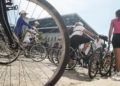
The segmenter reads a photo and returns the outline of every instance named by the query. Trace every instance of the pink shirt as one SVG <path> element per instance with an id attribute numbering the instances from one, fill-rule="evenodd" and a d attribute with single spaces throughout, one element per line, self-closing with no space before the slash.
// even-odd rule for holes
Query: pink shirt
<path id="1" fill-rule="evenodd" d="M 117 19 L 119 18 L 116 18 L 112 20 L 112 24 L 114 28 L 114 33 L 113 31 L 114 34 L 119 33 L 120 35 L 120 20 Z"/>

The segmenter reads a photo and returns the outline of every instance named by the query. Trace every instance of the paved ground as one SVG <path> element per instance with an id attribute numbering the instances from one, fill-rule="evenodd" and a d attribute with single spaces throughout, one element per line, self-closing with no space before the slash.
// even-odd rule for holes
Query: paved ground
<path id="1" fill-rule="evenodd" d="M 19 59 L 10 65 L 6 66 L 0 65 L 0 86 L 42 86 L 48 81 L 52 74 L 54 74 L 56 67 L 47 60 L 46 60 L 42 62 L 34 62 L 30 59 L 23 58 Z M 109 78 L 102 77 L 102 78 L 98 75 L 94 80 L 90 80 L 87 73 L 87 69 L 82 68 L 78 67 L 74 70 L 70 71 L 65 71 L 64 75 L 62 77 L 56 85 L 57 86 L 120 86 L 120 81 L 114 81 Z"/>
<path id="2" fill-rule="evenodd" d="M 87 70 L 88 69 L 81 68 L 77 68 L 77 70 L 70 71 L 66 71 L 63 76 L 58 83 L 58 86 L 120 86 L 120 81 L 115 81 L 108 77 L 100 77 L 99 73 L 96 78 L 92 80 L 88 77 Z"/>
<path id="3" fill-rule="evenodd" d="M 49 79 L 53 74 L 56 68 L 57 67 L 52 64 L 47 60 L 46 60 L 42 62 L 35 62 L 30 59 L 20 57 L 19 59 L 11 64 L 6 66 L 0 65 L 0 86 L 43 86 Z"/>

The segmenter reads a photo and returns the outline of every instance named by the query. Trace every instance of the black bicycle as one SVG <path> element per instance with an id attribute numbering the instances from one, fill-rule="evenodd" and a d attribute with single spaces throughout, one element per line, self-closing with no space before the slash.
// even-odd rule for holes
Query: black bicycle
<path id="1" fill-rule="evenodd" d="M 64 71 L 65 67 L 67 63 L 66 60 L 68 60 L 68 59 L 69 43 L 67 32 L 66 30 L 67 30 L 65 25 L 61 17 L 54 7 L 49 4 L 46 0 L 18 0 L 20 1 L 14 0 L 0 0 L 0 22 L 5 33 L 4 34 L 7 41 L 7 42 L 2 40 L 9 51 L 9 52 L 13 51 L 12 52 L 11 54 L 7 54 L 7 60 L 4 61 L 4 59 L 6 59 L 5 55 L 1 60 L 0 58 L 0 64 L 4 64 L 5 66 L 3 66 L 9 69 L 11 69 L 6 72 L 6 77 L 1 75 L 3 74 L 1 72 L 0 75 L 2 77 L 1 82 L 3 82 L 2 84 L 0 83 L 3 86 L 7 81 L 9 79 L 9 80 L 8 84 L 11 85 L 15 84 L 13 83 L 14 79 L 16 81 L 15 85 L 18 81 L 18 85 L 24 84 L 25 86 L 29 85 L 29 81 L 30 82 L 32 86 L 54 86 L 59 79 L 62 75 Z M 60 34 L 60 36 L 62 40 L 63 48 L 62 46 L 63 51 L 61 55 L 60 64 L 56 67 L 47 65 L 50 64 L 49 62 L 45 60 L 45 61 L 37 63 L 36 62 L 28 61 L 22 61 L 21 59 L 23 58 L 18 58 L 20 52 L 24 49 L 21 45 L 19 41 L 13 33 L 12 30 L 12 24 L 15 25 L 19 15 L 19 11 L 24 9 L 25 11 L 29 11 L 29 19 L 41 19 L 41 22 L 41 23 L 44 22 L 44 24 L 48 24 L 47 22 L 45 23 L 42 19 L 45 18 L 51 18 L 51 19 L 56 27 L 57 27 L 57 30 Z M 13 74 L 17 74 L 15 75 L 19 77 L 16 80 L 13 76 Z M 6 69 L 1 65 L 0 66 L 2 71 Z M 34 47 L 34 52 L 37 53 L 39 53 L 35 51 L 38 48 Z M 7 74 L 10 78 L 7 78 L 6 80 Z M 11 59 L 10 55 L 12 54 L 12 59 Z M 9 64 L 11 66 L 5 65 L 5 64 Z M 7 53 L 7 51 L 3 51 L 6 53 Z M 36 72 L 36 68 L 38 72 Z M 10 64 L 11 62 L 12 64 L 12 65 Z M 49 73 L 47 72 L 48 70 L 49 72 Z M 14 30 L 14 25 L 13 28 Z M 20 60 L 16 60 L 17 59 L 18 59 Z M 15 65 L 15 70 L 14 68 Z M 10 58 L 8 58 L 9 56 Z M 37 14 L 39 15 L 36 15 Z M 33 53 L 32 54 L 33 56 Z M 33 80 L 34 79 L 36 80 Z"/>
<path id="2" fill-rule="evenodd" d="M 79 48 L 75 49 L 74 50 L 71 46 L 69 52 L 69 57 L 72 57 L 66 67 L 66 70 L 72 70 L 77 64 L 81 66 L 81 67 L 85 67 L 83 66 L 87 67 L 89 60 L 89 58 L 92 54 L 94 50 L 94 48 L 93 41 L 90 41 L 89 43 L 90 47 L 89 45 L 90 48 L 89 51 L 87 55 L 84 55 L 86 54 L 82 52 Z M 73 56 L 74 56 L 74 57 L 73 58 Z"/>
<path id="3" fill-rule="evenodd" d="M 91 79 L 93 79 L 96 75 L 98 72 L 103 76 L 104 76 L 108 75 L 111 68 L 111 65 L 112 59 L 110 55 L 110 51 L 109 50 L 110 44 L 108 44 L 108 48 L 106 48 L 105 40 L 106 41 L 103 37 L 102 39 L 104 40 L 104 44 L 102 45 L 103 46 L 95 50 L 91 56 L 89 61 L 88 74 Z"/>

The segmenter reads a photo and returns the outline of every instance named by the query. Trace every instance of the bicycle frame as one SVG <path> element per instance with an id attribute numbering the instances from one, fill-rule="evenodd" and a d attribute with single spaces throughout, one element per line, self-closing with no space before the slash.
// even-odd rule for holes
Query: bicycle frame
<path id="1" fill-rule="evenodd" d="M 0 22 L 4 30 L 6 35 L 8 38 L 9 44 L 13 46 L 9 46 L 14 49 L 14 47 L 18 46 L 17 45 L 15 41 L 14 42 L 14 37 L 11 30 L 10 26 L 8 22 L 7 13 L 6 8 L 7 10 L 7 5 L 12 5 L 12 0 L 7 0 L 7 3 L 6 0 L 0 0 L 0 9 L 1 7 L 0 12 L 1 16 L 0 17 Z M 4 15 L 3 16 L 3 14 L 4 14 Z"/>

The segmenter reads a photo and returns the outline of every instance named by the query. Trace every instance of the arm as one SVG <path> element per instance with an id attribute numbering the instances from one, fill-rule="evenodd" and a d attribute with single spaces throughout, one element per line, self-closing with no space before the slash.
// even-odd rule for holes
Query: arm
<path id="1" fill-rule="evenodd" d="M 109 42 L 111 40 L 111 36 L 113 31 L 113 23 L 111 21 L 109 32 L 108 36 L 109 38 Z"/>
<path id="2" fill-rule="evenodd" d="M 84 27 L 83 33 L 90 37 L 93 41 L 94 40 L 93 35 L 94 37 L 94 34 L 86 29 Z"/>
<path id="3" fill-rule="evenodd" d="M 85 28 L 84 33 L 90 35 L 88 36 L 93 36 L 94 34 L 86 29 Z"/>
<path id="4" fill-rule="evenodd" d="M 30 29 L 33 27 L 26 22 L 25 21 L 23 18 L 21 20 L 23 24 L 23 25 L 28 26 L 29 30 Z"/>

